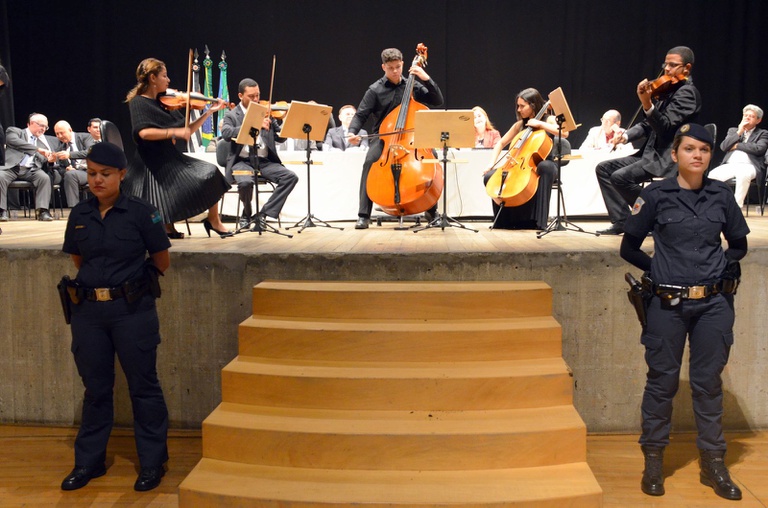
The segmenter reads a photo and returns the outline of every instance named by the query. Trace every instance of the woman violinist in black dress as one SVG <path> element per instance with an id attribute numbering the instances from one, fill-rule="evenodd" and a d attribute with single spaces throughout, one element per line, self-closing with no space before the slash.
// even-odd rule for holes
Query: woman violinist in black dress
<path id="1" fill-rule="evenodd" d="M 168 111 L 157 98 L 165 93 L 170 82 L 165 65 L 162 61 L 150 57 L 140 63 L 136 72 L 137 84 L 127 95 L 126 100 L 129 104 L 133 138 L 137 145 L 137 154 L 128 169 L 128 173 L 123 185 L 126 193 L 145 199 L 158 208 L 171 238 L 182 238 L 181 234 L 174 231 L 173 223 L 194 216 L 208 209 L 208 216 L 203 223 L 209 237 L 211 230 L 223 236 L 228 234 L 218 214 L 218 200 L 230 188 L 224 177 L 215 165 L 184 155 L 173 146 L 176 139 L 188 140 L 210 115 L 226 106 L 226 102 L 222 100 L 216 102 L 196 120 L 185 127 L 184 115 L 179 111 Z"/>

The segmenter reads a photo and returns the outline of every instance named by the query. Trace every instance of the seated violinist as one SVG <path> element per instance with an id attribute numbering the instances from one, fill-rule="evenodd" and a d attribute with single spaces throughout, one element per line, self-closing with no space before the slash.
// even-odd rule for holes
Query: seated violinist
<path id="1" fill-rule="evenodd" d="M 557 170 L 556 164 L 550 157 L 536 164 L 535 174 L 531 174 L 529 178 L 538 178 L 538 184 L 535 194 L 526 202 L 518 206 L 502 206 L 492 201 L 494 215 L 494 228 L 509 229 L 546 229 L 548 221 L 551 189 Z M 526 88 L 516 95 L 516 112 L 517 120 L 493 147 L 489 166 L 484 175 L 485 184 L 507 163 L 506 157 L 500 157 L 502 149 L 513 142 L 524 129 L 544 130 L 551 139 L 557 135 L 558 127 L 554 116 L 544 112 L 540 119 L 536 116 L 543 108 L 546 102 L 535 88 Z M 524 151 L 531 149 L 535 152 L 538 147 L 529 146 L 535 141 L 529 137 L 525 144 L 517 150 Z M 563 138 L 567 137 L 568 133 L 564 131 Z"/>
<path id="2" fill-rule="evenodd" d="M 260 89 L 258 83 L 252 79 L 246 78 L 239 83 L 238 89 L 239 105 L 225 114 L 222 130 L 222 142 L 230 142 L 230 151 L 227 158 L 226 177 L 230 183 L 237 182 L 239 196 L 243 206 L 243 213 L 240 219 L 240 227 L 246 226 L 253 220 L 259 222 L 253 226 L 255 231 L 266 230 L 268 217 L 277 219 L 289 195 L 298 182 L 298 177 L 294 172 L 284 167 L 278 155 L 275 142 L 284 140 L 276 134 L 279 127 L 276 120 L 269 115 L 266 116 L 256 140 L 255 169 L 251 164 L 250 152 L 252 146 L 237 144 L 236 139 L 239 134 L 250 101 L 260 102 Z M 276 189 L 260 210 L 252 210 L 251 205 L 255 182 L 256 172 L 265 179 L 276 184 Z"/>
<path id="3" fill-rule="evenodd" d="M 600 234 L 619 235 L 623 233 L 623 226 L 630 213 L 630 208 L 639 196 L 642 183 L 656 177 L 667 177 L 675 174 L 676 166 L 671 157 L 673 139 L 678 128 L 686 123 L 695 122 L 701 107 L 701 97 L 690 76 L 694 60 L 693 50 L 684 46 L 679 46 L 669 50 L 662 65 L 663 76 L 652 82 L 644 78 L 635 88 L 645 119 L 622 133 L 613 136 L 612 143 L 616 145 L 646 139 L 640 156 L 631 156 L 600 162 L 596 168 L 596 174 L 611 223 L 608 229 L 599 231 Z"/>

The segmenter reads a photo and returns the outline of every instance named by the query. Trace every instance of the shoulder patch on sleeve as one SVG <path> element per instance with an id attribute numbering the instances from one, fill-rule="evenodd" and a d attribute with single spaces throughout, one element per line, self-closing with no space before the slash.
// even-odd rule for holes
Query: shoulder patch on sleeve
<path id="1" fill-rule="evenodd" d="M 158 223 L 162 221 L 162 218 L 159 212 L 160 211 L 154 211 L 151 215 L 151 219 L 153 223 Z"/>
<path id="2" fill-rule="evenodd" d="M 645 203 L 645 201 L 640 197 L 638 197 L 632 207 L 631 213 L 632 215 L 636 215 L 640 212 L 642 207 Z"/>

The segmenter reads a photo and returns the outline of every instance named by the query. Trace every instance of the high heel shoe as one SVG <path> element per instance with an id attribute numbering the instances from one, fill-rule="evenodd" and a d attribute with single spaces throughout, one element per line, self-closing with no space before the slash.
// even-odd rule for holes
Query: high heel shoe
<path id="1" fill-rule="evenodd" d="M 203 220 L 203 225 L 206 232 L 209 238 L 211 235 L 211 231 L 217 233 L 220 237 L 224 237 L 231 236 L 231 232 L 227 231 L 220 231 L 214 228 L 207 218 Z"/>

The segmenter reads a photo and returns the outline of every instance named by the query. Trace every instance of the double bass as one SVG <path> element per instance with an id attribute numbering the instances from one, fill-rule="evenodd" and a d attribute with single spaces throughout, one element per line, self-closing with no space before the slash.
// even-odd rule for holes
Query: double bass
<path id="1" fill-rule="evenodd" d="M 507 207 L 519 206 L 527 202 L 536 194 L 539 179 L 536 169 L 537 165 L 547 158 L 553 146 L 552 140 L 545 130 L 526 127 L 517 134 L 510 143 L 510 148 L 505 156 L 505 160 L 502 166 L 496 170 L 486 183 L 486 191 L 496 204 Z M 547 113 L 550 103 L 548 100 L 534 118 L 539 121 Z"/>
<path id="2" fill-rule="evenodd" d="M 429 109 L 412 98 L 415 78 L 412 73 L 407 79 L 401 103 L 387 115 L 381 123 L 380 130 L 384 144 L 381 157 L 372 165 L 367 178 L 366 187 L 369 198 L 386 213 L 395 216 L 418 214 L 428 210 L 436 204 L 443 190 L 443 178 L 441 166 L 436 162 L 422 162 L 424 158 L 437 159 L 434 150 L 414 149 L 414 124 L 416 111 Z M 417 47 L 417 54 L 411 65 L 426 66 L 428 48 L 420 42 Z"/>

